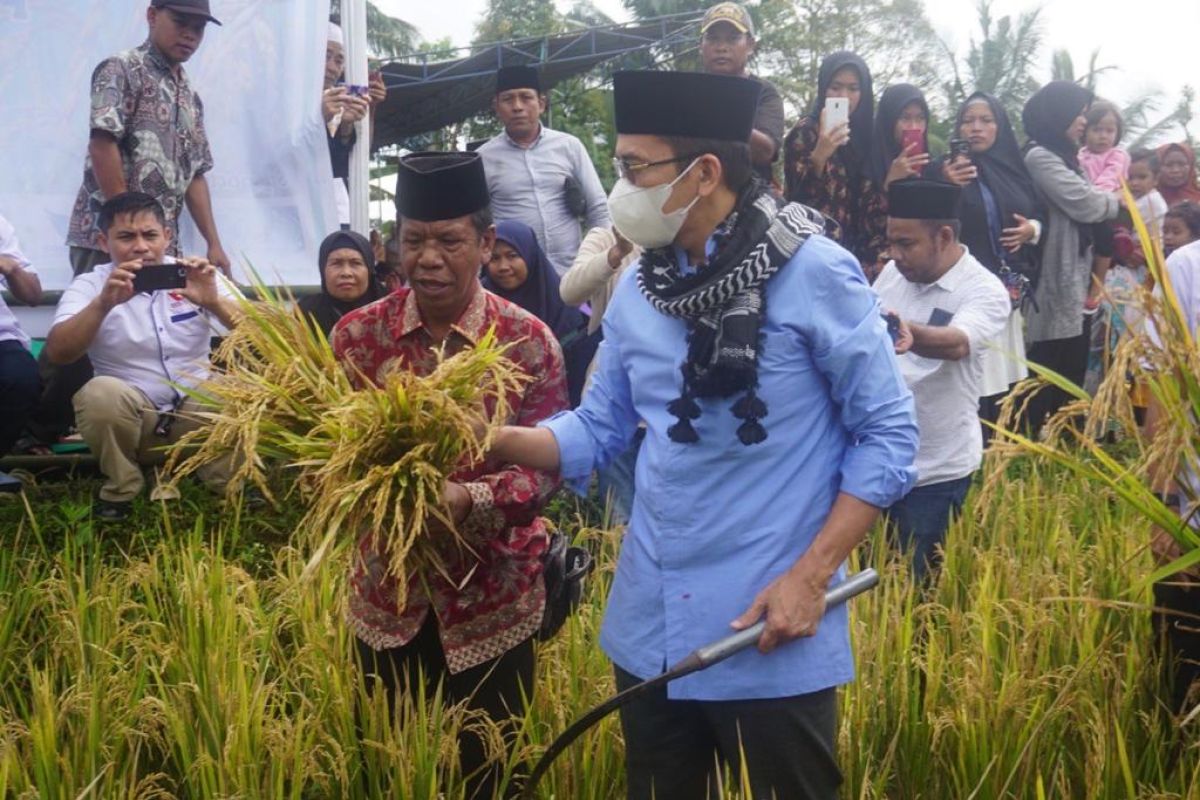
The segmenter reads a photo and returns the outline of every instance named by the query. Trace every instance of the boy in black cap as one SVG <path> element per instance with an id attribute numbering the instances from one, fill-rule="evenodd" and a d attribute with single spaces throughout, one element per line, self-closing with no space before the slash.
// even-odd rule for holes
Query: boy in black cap
<path id="1" fill-rule="evenodd" d="M 752 177 L 749 145 L 759 86 L 744 78 L 683 72 L 634 72 L 614 76 L 619 181 L 609 196 L 615 227 L 646 251 L 621 280 L 603 319 L 604 336 L 590 390 L 577 410 L 556 416 L 537 429 L 501 428 L 492 457 L 560 472 L 573 488 L 585 491 L 589 474 L 626 450 L 644 420 L 633 504 L 600 638 L 621 690 L 657 674 L 693 649 L 766 619 L 760 647 L 634 700 L 622 709 L 630 800 L 695 800 L 715 788 L 717 758 L 748 775 L 751 797 L 834 800 L 841 778 L 836 759 L 837 686 L 854 678 L 845 608 L 824 609 L 823 592 L 844 575 L 843 562 L 883 509 L 901 497 L 911 483 L 916 434 L 910 395 L 898 375 L 878 306 L 855 258 L 823 235 L 820 215 L 796 204 L 783 204 Z"/>
<path id="2" fill-rule="evenodd" d="M 914 578 L 925 581 L 940 562 L 940 551 L 952 516 L 959 513 L 973 474 L 980 465 L 983 447 L 978 411 L 984 351 L 1005 329 L 1011 310 L 1011 300 L 1000 279 L 979 263 L 959 241 L 958 186 L 936 181 L 915 179 L 893 182 L 888 189 L 889 213 L 887 224 L 890 260 L 873 286 L 886 312 L 899 318 L 899 334 L 896 345 L 902 375 L 914 395 L 921 438 L 916 461 L 918 476 L 915 488 L 886 512 L 901 546 L 912 554 Z"/>
<path id="3" fill-rule="evenodd" d="M 747 74 L 747 65 L 756 48 L 754 22 L 745 7 L 736 2 L 721 2 L 708 9 L 701 22 L 700 54 L 704 72 L 750 78 L 759 84 L 760 90 L 753 128 L 749 142 L 752 162 L 765 183 L 769 184 L 773 181 L 772 165 L 776 159 L 785 133 L 785 124 L 783 102 L 776 88 L 769 81 Z"/>
<path id="4" fill-rule="evenodd" d="M 545 601 L 541 559 L 547 544 L 546 526 L 537 515 L 559 483 L 553 473 L 493 461 L 464 465 L 446 484 L 443 502 L 458 531 L 474 545 L 444 574 L 412 575 L 405 607 L 397 609 L 395 583 L 387 576 L 373 535 L 363 536 L 350 582 L 349 617 L 369 686 L 377 675 L 391 695 L 419 691 L 411 685 L 421 667 L 430 691 L 441 680 L 447 701 L 482 711 L 514 738 L 525 698 L 532 697 L 535 653 L 532 638 L 541 623 Z M 343 315 L 330 337 L 334 352 L 349 368 L 352 379 L 379 383 L 390 370 L 405 369 L 426 374 L 436 367 L 440 353 L 450 354 L 476 343 L 492 329 L 501 344 L 511 345 L 505 354 L 530 380 L 508 397 L 514 425 L 531 426 L 568 406 L 563 358 L 553 332 L 532 314 L 484 290 L 478 281 L 482 266 L 489 261 L 495 234 L 482 162 L 476 153 L 416 153 L 400 159 L 397 204 L 401 265 L 408 284 L 381 300 Z M 460 735 L 462 774 L 467 777 L 467 798 L 489 800 L 497 794 L 502 767 L 488 764 L 485 743 L 472 731 Z"/>
<path id="5" fill-rule="evenodd" d="M 610 225 L 603 188 L 588 151 L 575 136 L 546 128 L 539 122 L 547 102 L 537 68 L 527 65 L 502 67 L 497 73 L 493 108 L 505 130 L 478 148 L 485 162 L 492 207 L 497 219 L 522 222 L 533 229 L 541 246 L 560 276 L 571 266 L 581 242 L 580 218 L 588 228 Z"/>

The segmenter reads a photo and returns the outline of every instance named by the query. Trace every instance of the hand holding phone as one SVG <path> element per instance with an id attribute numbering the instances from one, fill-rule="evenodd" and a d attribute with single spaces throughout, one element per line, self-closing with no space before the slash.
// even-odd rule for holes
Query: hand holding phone
<path id="1" fill-rule="evenodd" d="M 882 314 L 886 324 L 888 334 L 893 344 L 896 344 L 900 335 L 900 320 L 898 315 L 893 312 L 886 312 Z"/>
<path id="2" fill-rule="evenodd" d="M 150 292 L 164 290 L 177 290 L 185 288 L 187 284 L 187 267 L 182 264 L 154 264 L 144 265 L 134 274 L 133 283 L 133 289 L 135 293 Z"/>
<path id="3" fill-rule="evenodd" d="M 951 138 L 948 144 L 950 161 L 954 161 L 961 158 L 971 161 L 971 146 L 969 140 L 958 138 Z"/>
<path id="4" fill-rule="evenodd" d="M 828 134 L 840 125 L 849 124 L 849 99 L 841 97 L 827 97 L 825 101 L 822 133 Z"/>
<path id="5" fill-rule="evenodd" d="M 902 153 L 910 156 L 921 155 L 925 154 L 926 150 L 925 141 L 925 131 L 917 128 L 910 128 L 901 130 L 901 147 Z"/>

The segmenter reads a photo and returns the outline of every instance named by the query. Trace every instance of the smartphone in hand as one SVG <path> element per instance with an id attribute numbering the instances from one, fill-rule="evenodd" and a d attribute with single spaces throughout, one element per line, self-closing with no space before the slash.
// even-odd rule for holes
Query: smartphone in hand
<path id="1" fill-rule="evenodd" d="M 182 264 L 151 264 L 142 266 L 134 275 L 133 286 L 135 292 L 147 292 L 182 289 L 186 287 L 187 267 Z"/>
<path id="2" fill-rule="evenodd" d="M 926 153 L 925 140 L 925 131 L 918 129 L 905 129 L 901 131 L 901 151 L 910 155 L 920 155 Z M 908 149 L 915 144 L 916 146 L 911 150 Z"/>
<path id="3" fill-rule="evenodd" d="M 842 124 L 849 124 L 849 99 L 840 97 L 827 97 L 825 102 L 823 126 L 823 133 L 827 133 Z"/>
<path id="4" fill-rule="evenodd" d="M 884 313 L 882 315 L 886 324 L 888 334 L 893 344 L 896 344 L 900 335 L 900 318 L 894 313 Z"/>
<path id="5" fill-rule="evenodd" d="M 958 138 L 953 138 L 948 142 L 949 154 L 949 160 L 952 162 L 960 157 L 971 160 L 971 146 L 969 140 Z"/>

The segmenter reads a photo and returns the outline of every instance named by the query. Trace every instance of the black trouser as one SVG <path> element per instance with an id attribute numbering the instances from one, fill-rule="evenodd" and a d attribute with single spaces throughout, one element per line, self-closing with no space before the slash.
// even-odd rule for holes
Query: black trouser
<path id="1" fill-rule="evenodd" d="M 1184 713 L 1190 710 L 1189 695 L 1192 686 L 1200 677 L 1200 590 L 1200 585 L 1190 585 L 1175 578 L 1154 584 L 1153 591 L 1156 609 L 1152 617 L 1156 634 L 1157 650 L 1161 659 L 1164 677 L 1170 692 L 1171 711 L 1175 714 Z"/>
<path id="2" fill-rule="evenodd" d="M 720 765 L 729 765 L 737 782 L 743 756 L 752 791 L 750 800 L 835 800 L 842 778 L 836 762 L 837 688 L 784 698 L 732 701 L 687 701 L 667 699 L 665 686 L 636 698 L 620 711 L 625 741 L 627 770 L 627 795 L 630 800 L 699 800 L 715 796 Z M 618 667 L 615 671 L 617 690 L 622 691 L 641 681 Z"/>
<path id="3" fill-rule="evenodd" d="M 44 388 L 40 403 L 29 424 L 30 433 L 40 441 L 49 444 L 55 443 L 75 422 L 72 398 L 95 374 L 87 354 L 66 365 L 56 365 L 49 362 L 44 350 L 38 359 L 38 368 Z M 70 260 L 74 276 L 92 272 L 95 267 L 110 262 L 112 258 L 104 251 L 72 245 L 70 249 Z"/>
<path id="4" fill-rule="evenodd" d="M 437 684 L 441 681 L 445 703 L 457 704 L 465 700 L 468 710 L 485 712 L 495 723 L 512 722 L 505 731 L 511 749 L 524 709 L 525 698 L 532 699 L 535 668 L 534 640 L 528 639 L 496 658 L 456 674 L 449 673 L 434 617 L 431 613 L 415 638 L 403 647 L 376 651 L 356 638 L 358 654 L 368 688 L 373 689 L 377 675 L 388 694 L 390 708 L 395 709 L 400 692 L 417 697 L 416 688 L 409 683 L 422 669 L 425 682 L 426 697 L 432 697 Z M 495 796 L 503 771 L 503 765 L 497 764 L 484 769 L 487 760 L 484 742 L 472 731 L 463 731 L 459 737 L 460 763 L 466 782 L 468 800 L 490 800 Z M 510 782 L 503 796 L 515 796 L 520 788 L 519 780 Z"/>
<path id="5" fill-rule="evenodd" d="M 40 386 L 36 361 L 22 343 L 14 340 L 0 341 L 0 456 L 6 455 L 20 436 L 40 397 Z"/>
<path id="6" fill-rule="evenodd" d="M 1027 356 L 1028 360 L 1058 373 L 1076 385 L 1082 386 L 1086 372 L 1092 316 L 1083 316 L 1083 332 L 1075 337 L 1037 342 L 1028 349 Z M 1056 386 L 1048 385 L 1038 391 L 1029 403 L 1024 424 L 1035 434 L 1040 431 L 1047 418 L 1056 412 L 1072 398 Z"/>
<path id="7" fill-rule="evenodd" d="M 43 388 L 40 401 L 29 421 L 29 430 L 34 437 L 47 444 L 53 444 L 75 424 L 73 397 L 95 374 L 89 357 L 85 354 L 75 361 L 64 365 L 51 364 L 44 348 L 37 361 L 37 370 L 40 375 Z"/>

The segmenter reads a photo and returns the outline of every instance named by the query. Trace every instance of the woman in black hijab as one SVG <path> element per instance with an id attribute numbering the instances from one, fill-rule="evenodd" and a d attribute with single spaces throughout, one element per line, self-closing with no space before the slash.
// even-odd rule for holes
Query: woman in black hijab
<path id="1" fill-rule="evenodd" d="M 1026 167 L 1047 208 L 1046 229 L 1042 238 L 1042 263 L 1027 324 L 1028 360 L 1052 369 L 1080 386 L 1085 376 L 1091 318 L 1083 312 L 1091 275 L 1092 251 L 1091 225 L 1116 218 L 1121 206 L 1114 195 L 1095 188 L 1083 174 L 1078 161 L 1078 151 L 1086 123 L 1084 116 L 1094 97 L 1090 91 L 1069 81 L 1052 81 L 1031 97 L 1023 110 L 1022 119 L 1029 139 L 1023 156 Z M 1069 399 L 1066 393 L 1053 387 L 1041 391 L 1029 407 L 1029 424 L 1037 431 L 1047 415 L 1061 407 Z"/>
<path id="2" fill-rule="evenodd" d="M 886 249 L 888 207 L 887 188 L 894 181 L 924 175 L 930 164 L 927 132 L 930 114 L 923 92 L 912 84 L 903 83 L 890 86 L 882 93 L 874 122 L 868 166 L 868 177 L 874 193 L 864 205 L 868 237 L 867 258 L 861 259 L 869 279 L 873 280 L 883 266 L 880 256 Z M 907 146 L 905 136 L 913 138 Z"/>
<path id="3" fill-rule="evenodd" d="M 993 423 L 998 417 L 998 405 L 1013 384 L 1027 377 L 1021 306 L 1037 276 L 1041 256 L 1037 244 L 1045 225 L 1046 211 L 1024 163 L 1020 147 L 1006 111 L 995 97 L 979 91 L 967 98 L 958 111 L 953 136 L 970 144 L 970 155 L 943 159 L 937 166 L 944 180 L 962 186 L 959 218 L 962 226 L 960 240 L 977 260 L 1000 278 L 1013 298 L 1013 312 L 997 347 L 984 352 L 980 416 Z M 985 441 L 992 429 L 985 427 Z"/>
<path id="4" fill-rule="evenodd" d="M 588 317 L 580 309 L 566 304 L 561 298 L 559 277 L 537 241 L 535 232 L 526 224 L 507 220 L 496 226 L 496 242 L 482 281 L 486 289 L 532 313 L 550 327 L 562 348 L 567 375 L 568 391 L 572 409 L 580 403 L 589 365 L 599 343 L 600 334 L 588 335 Z"/>
<path id="5" fill-rule="evenodd" d="M 864 203 L 871 194 L 868 187 L 867 162 L 872 138 L 874 107 L 871 73 L 862 58 L 848 51 L 840 51 L 825 57 L 819 69 L 817 94 L 809 115 L 801 118 L 785 139 L 785 183 L 787 199 L 815 208 L 839 226 L 838 239 L 842 245 L 863 259 L 867 250 L 868 238 L 865 228 Z M 849 119 L 847 125 L 824 131 L 821 123 L 828 97 L 845 97 L 849 102 Z"/>
<path id="6" fill-rule="evenodd" d="M 914 85 L 905 83 L 889 86 L 881 96 L 874 124 L 869 161 L 871 179 L 878 191 L 886 196 L 886 190 L 892 181 L 919 176 L 930 161 L 927 134 L 929 118 L 929 108 L 922 91 Z M 903 140 L 905 130 L 918 132 L 918 145 L 905 147 Z"/>
<path id="7" fill-rule="evenodd" d="M 382 298 L 385 294 L 375 275 L 373 250 L 368 240 L 359 234 L 349 231 L 338 231 L 326 237 L 319 249 L 319 264 L 321 272 L 321 294 L 305 296 L 299 302 L 300 309 L 310 315 L 328 336 L 337 322 L 344 314 Z"/>

